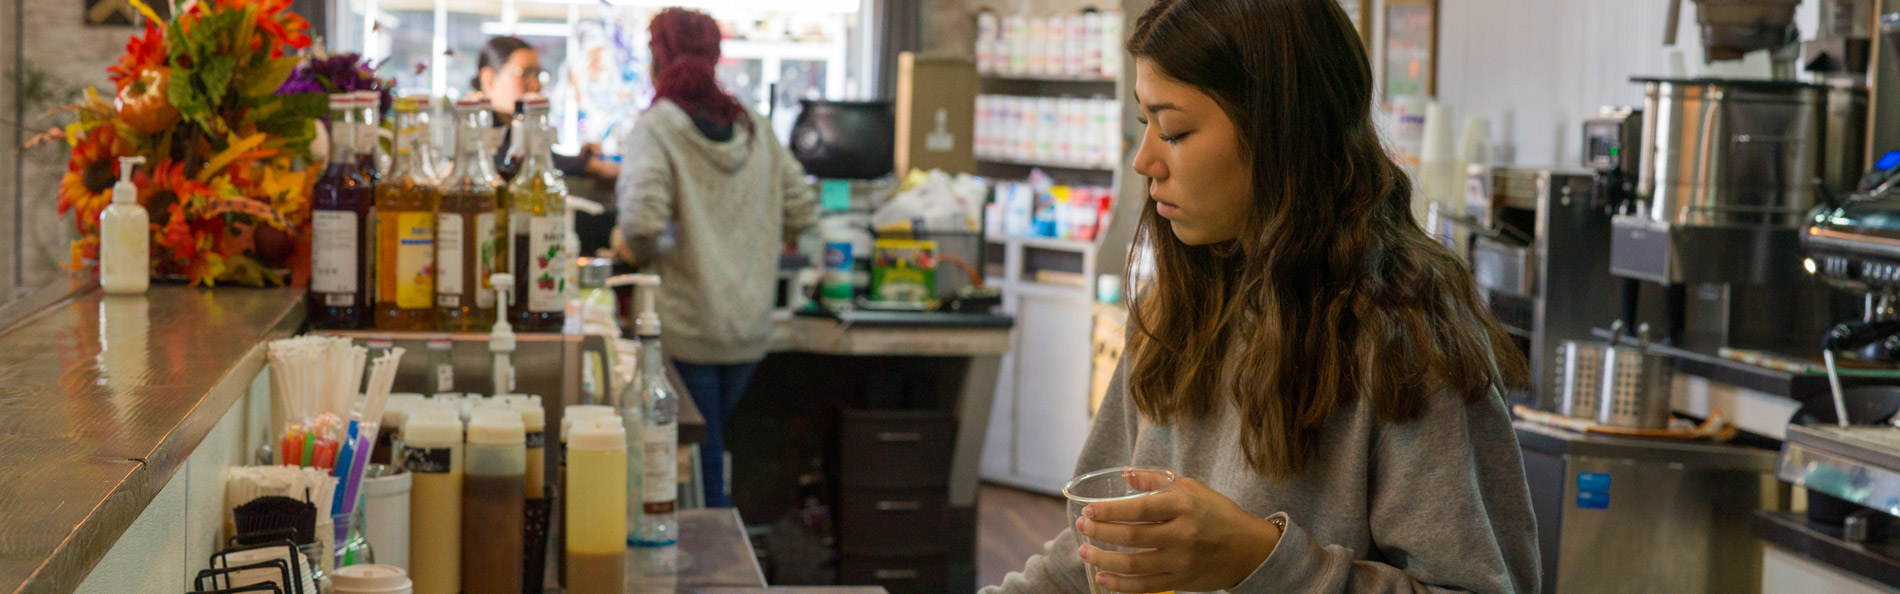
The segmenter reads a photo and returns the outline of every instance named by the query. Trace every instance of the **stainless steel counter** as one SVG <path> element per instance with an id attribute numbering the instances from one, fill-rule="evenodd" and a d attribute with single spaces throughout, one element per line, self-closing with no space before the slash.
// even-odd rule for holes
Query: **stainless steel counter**
<path id="1" fill-rule="evenodd" d="M 1876 426 L 1835 427 L 1789 425 L 1777 473 L 1780 479 L 1900 517 L 1900 428 Z"/>
<path id="2" fill-rule="evenodd" d="M 0 329 L 0 519 L 0 592 L 71 592 L 147 506 L 261 370 L 266 360 L 261 342 L 292 335 L 303 319 L 301 292 L 288 289 L 197 289 L 156 285 L 144 297 L 107 297 L 94 286 L 74 280 L 7 309 L 19 315 Z"/>
<path id="3" fill-rule="evenodd" d="M 766 588 L 766 582 L 737 509 L 684 509 L 678 513 L 679 529 L 679 546 L 663 548 L 629 547 L 630 570 L 636 573 L 627 580 L 635 591 L 660 593 L 674 589 L 707 588 Z M 653 572 L 652 568 L 661 562 L 677 570 L 670 573 Z"/>

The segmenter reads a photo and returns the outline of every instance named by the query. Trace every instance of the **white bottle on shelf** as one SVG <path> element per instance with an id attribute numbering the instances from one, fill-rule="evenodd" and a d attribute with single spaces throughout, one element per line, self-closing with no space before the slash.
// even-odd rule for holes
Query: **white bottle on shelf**
<path id="1" fill-rule="evenodd" d="M 1102 15 L 1101 54 L 1102 73 L 1105 78 L 1116 78 L 1120 76 L 1122 64 L 1122 14 L 1118 12 L 1109 12 Z"/>
<path id="2" fill-rule="evenodd" d="M 1097 77 L 1105 77 L 1102 67 L 1104 44 L 1102 37 L 1102 29 L 1103 15 L 1099 12 L 1088 12 L 1082 16 L 1085 32 L 1083 42 L 1084 49 L 1083 53 L 1082 72 L 1084 76 Z"/>
<path id="3" fill-rule="evenodd" d="M 978 13 L 977 18 L 977 33 L 976 48 L 978 69 L 980 73 L 987 74 L 996 71 L 996 54 L 999 24 L 997 16 L 991 11 L 985 10 Z"/>
<path id="4" fill-rule="evenodd" d="M 1024 97 L 1012 97 L 1007 98 L 1009 107 L 1006 116 L 1008 123 L 1008 159 L 1015 161 L 1027 161 L 1033 152 L 1033 137 L 1031 130 L 1034 120 L 1029 99 Z"/>
<path id="5" fill-rule="evenodd" d="M 1066 34 L 1065 38 L 1066 42 L 1064 69 L 1064 75 L 1068 77 L 1081 77 L 1086 76 L 1083 69 L 1088 48 L 1088 31 L 1084 17 L 1080 14 L 1073 14 L 1063 17 Z"/>
<path id="6" fill-rule="evenodd" d="M 1007 67 L 1002 70 L 1006 73 L 1012 75 L 1021 75 L 1028 72 L 1029 62 L 1029 29 L 1027 17 L 1020 15 L 1013 15 L 1005 19 L 1005 30 L 1004 42 L 1008 49 Z"/>
<path id="7" fill-rule="evenodd" d="M 1104 127 L 1111 125 L 1112 121 L 1108 119 L 1106 113 L 1100 106 L 1106 100 L 1098 96 L 1087 100 L 1084 108 L 1085 126 L 1084 124 L 1085 136 L 1083 152 L 1083 161 L 1090 164 L 1104 164 L 1107 160 L 1106 153 L 1105 135 L 1102 131 Z"/>
<path id="8" fill-rule="evenodd" d="M 976 108 L 972 145 L 975 156 L 979 158 L 989 158 L 991 103 L 990 95 L 978 95 L 975 102 Z"/>
<path id="9" fill-rule="evenodd" d="M 1123 157 L 1123 140 L 1120 128 L 1116 123 L 1120 121 L 1121 113 L 1121 105 L 1119 100 L 1109 99 L 1100 102 L 1097 107 L 1101 112 L 1104 124 L 1099 130 L 1103 144 L 1100 164 L 1109 167 L 1116 167 Z"/>
<path id="10" fill-rule="evenodd" d="M 1055 97 L 1038 97 L 1037 102 L 1037 132 L 1035 160 L 1039 162 L 1052 162 L 1057 160 L 1055 149 L 1055 142 L 1060 127 L 1058 117 L 1058 103 Z"/>
<path id="11" fill-rule="evenodd" d="M 1045 57 L 1041 74 L 1050 77 L 1060 77 L 1066 69 L 1069 32 L 1064 16 L 1054 16 L 1046 19 L 1045 24 L 1044 53 Z"/>
<path id="12" fill-rule="evenodd" d="M 145 157 L 119 157 L 120 176 L 112 191 L 111 204 L 100 214 L 100 240 L 99 251 L 100 285 L 108 295 L 143 295 L 149 288 L 150 270 L 150 247 L 149 213 L 137 202 L 137 187 L 132 183 L 134 166 L 145 162 Z"/>

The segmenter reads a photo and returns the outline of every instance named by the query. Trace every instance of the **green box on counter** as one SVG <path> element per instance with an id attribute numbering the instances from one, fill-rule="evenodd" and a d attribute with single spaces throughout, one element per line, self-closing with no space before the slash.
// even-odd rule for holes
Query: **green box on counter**
<path id="1" fill-rule="evenodd" d="M 873 301 L 892 303 L 924 304 L 937 299 L 936 287 L 937 243 L 930 240 L 911 240 L 879 239 L 874 243 L 871 295 Z"/>

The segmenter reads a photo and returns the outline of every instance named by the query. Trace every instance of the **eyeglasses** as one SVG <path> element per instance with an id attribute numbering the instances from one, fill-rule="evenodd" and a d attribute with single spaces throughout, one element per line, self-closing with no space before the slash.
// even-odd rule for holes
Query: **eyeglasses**
<path id="1" fill-rule="evenodd" d="M 542 82 L 547 82 L 549 77 L 548 72 L 538 66 L 525 68 L 514 66 L 506 66 L 498 70 L 499 73 L 510 76 L 517 76 L 524 79 L 531 78 L 536 79 Z"/>

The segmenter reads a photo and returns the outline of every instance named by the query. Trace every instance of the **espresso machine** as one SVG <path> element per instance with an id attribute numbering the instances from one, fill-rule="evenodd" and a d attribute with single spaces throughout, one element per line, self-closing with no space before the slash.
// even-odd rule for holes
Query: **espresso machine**
<path id="1" fill-rule="evenodd" d="M 1776 60 L 1776 78 L 1764 80 L 1637 77 L 1645 92 L 1634 196 L 1613 219 L 1611 273 L 1658 287 L 1663 297 L 1662 319 L 1655 321 L 1668 345 L 1711 354 L 1725 347 L 1783 353 L 1811 351 L 1814 338 L 1826 332 L 1838 315 L 1824 286 L 1802 272 L 1801 227 L 1812 207 L 1852 190 L 1863 161 L 1867 103 L 1864 44 L 1852 39 L 1855 2 L 1823 0 L 1822 39 L 1809 44 L 1810 58 L 1804 65 L 1813 82 L 1789 80 L 1801 47 L 1792 21 L 1797 0 L 1695 0 L 1707 60 L 1733 59 L 1755 50 L 1769 50 Z M 1633 290 L 1625 287 L 1625 317 L 1635 317 Z"/>

